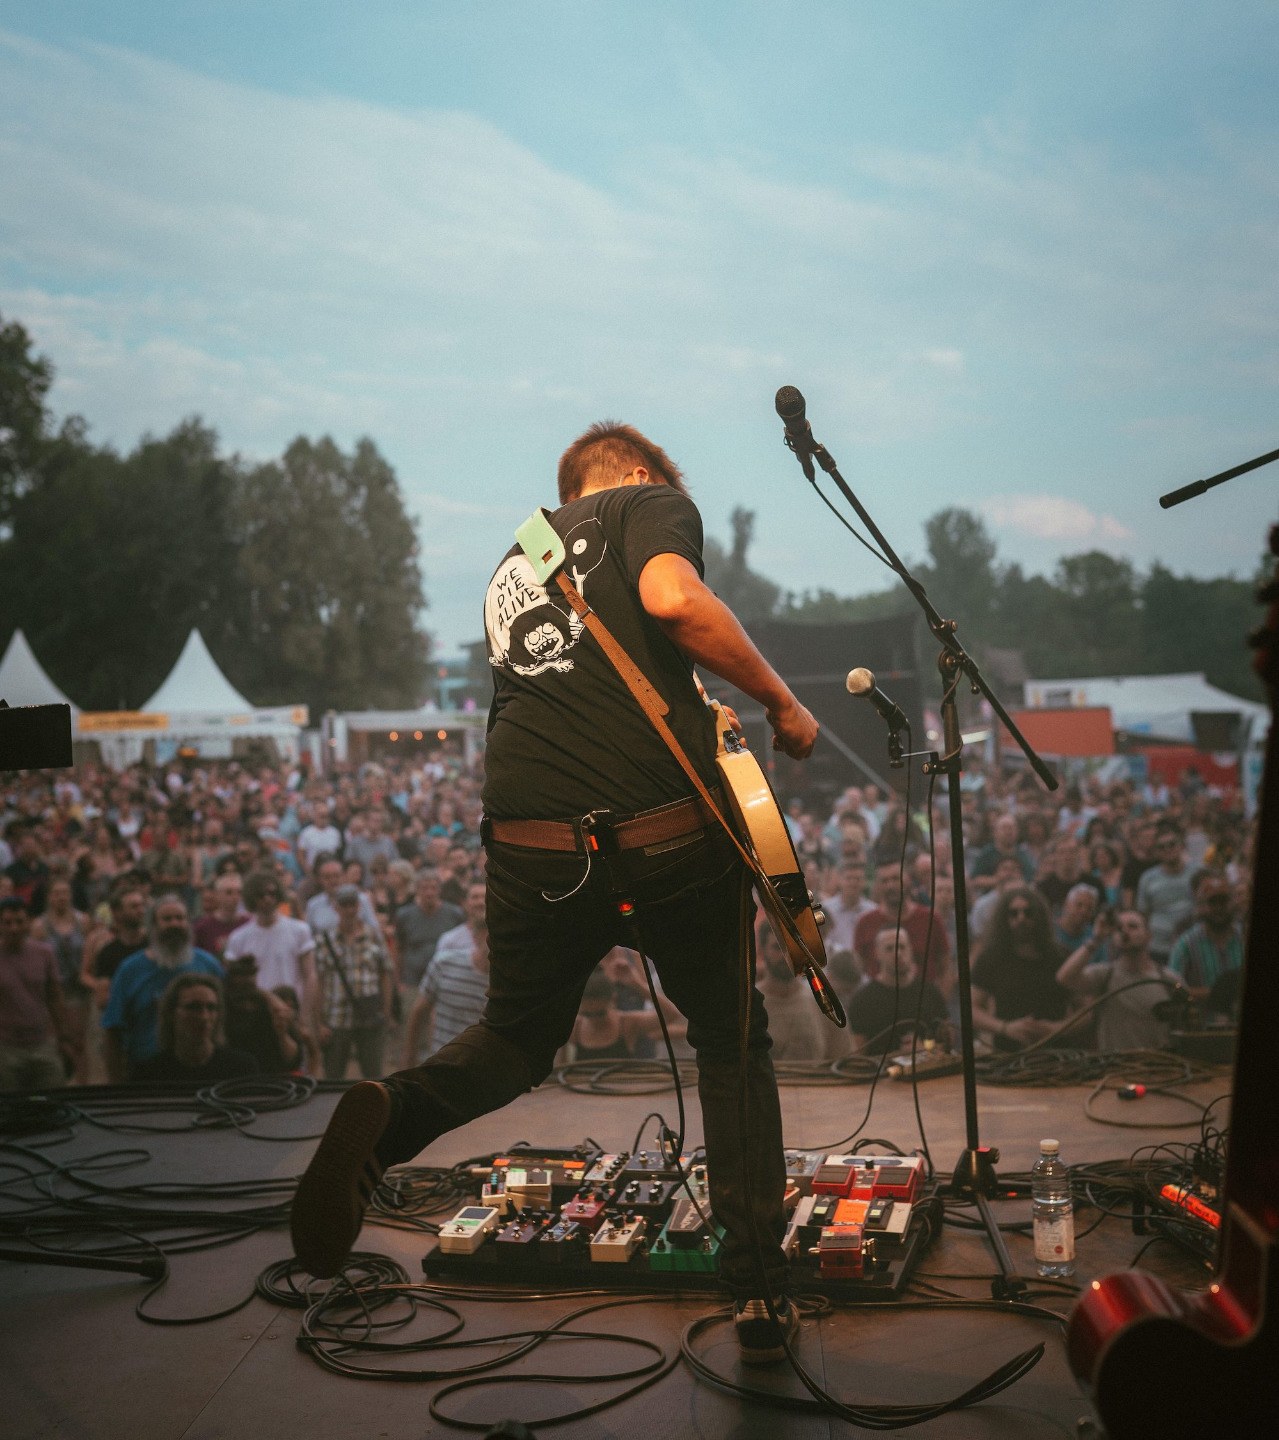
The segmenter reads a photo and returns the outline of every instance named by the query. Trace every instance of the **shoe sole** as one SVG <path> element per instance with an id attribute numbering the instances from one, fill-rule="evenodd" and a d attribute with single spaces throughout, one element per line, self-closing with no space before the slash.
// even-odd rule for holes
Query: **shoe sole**
<path id="1" fill-rule="evenodd" d="M 376 1082 L 359 1082 L 342 1096 L 296 1191 L 291 1210 L 291 1229 L 294 1252 L 301 1267 L 317 1278 L 328 1279 L 340 1272 L 362 1228 L 365 1212 L 384 1170 L 375 1158 L 375 1147 L 391 1116 L 390 1092 Z"/>

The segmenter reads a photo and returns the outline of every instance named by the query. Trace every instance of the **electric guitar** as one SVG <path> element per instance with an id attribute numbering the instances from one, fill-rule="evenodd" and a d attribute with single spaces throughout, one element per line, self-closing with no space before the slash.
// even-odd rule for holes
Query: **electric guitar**
<path id="1" fill-rule="evenodd" d="M 1239 1011 L 1238 1043 L 1218 1263 L 1213 1283 L 1201 1294 L 1179 1294 L 1150 1274 L 1132 1270 L 1092 1282 L 1070 1317 L 1066 1352 L 1075 1375 L 1091 1395 L 1111 1440 L 1262 1435 L 1279 1420 L 1279 1129 L 1273 1111 L 1279 1088 L 1279 1048 L 1274 1039 L 1279 1017 L 1279 885 L 1279 728 L 1272 713 L 1259 814 L 1252 906 Z M 1273 603 L 1265 626 L 1257 633 L 1254 668 L 1270 690 L 1272 712 L 1279 689 L 1279 580 L 1272 579 L 1261 595 Z M 1270 534 L 1270 551 L 1279 556 L 1278 526 Z"/>
<path id="2" fill-rule="evenodd" d="M 764 771 L 717 701 L 708 701 L 715 722 L 718 770 L 738 838 L 754 855 L 770 884 L 756 886 L 757 896 L 786 952 L 794 973 L 805 977 L 826 1017 L 843 1028 L 847 1021 L 837 996 L 820 973 L 827 959 L 820 928 L 826 919 L 808 887 L 781 810 Z"/>

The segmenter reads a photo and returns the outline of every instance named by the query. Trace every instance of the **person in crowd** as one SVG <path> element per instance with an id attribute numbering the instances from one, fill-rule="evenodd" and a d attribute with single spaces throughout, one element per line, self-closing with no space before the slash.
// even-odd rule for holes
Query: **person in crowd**
<path id="1" fill-rule="evenodd" d="M 972 904 L 969 919 L 969 935 L 971 945 L 979 945 L 984 939 L 990 924 L 1004 896 L 1013 889 L 1024 887 L 1026 883 L 1020 861 L 1014 856 L 1004 856 L 997 860 L 993 876 L 993 885 Z"/>
<path id="2" fill-rule="evenodd" d="M 1097 1014 L 1097 1049 L 1105 1053 L 1132 1050 L 1167 1048 L 1168 1025 L 1155 1017 L 1155 1007 L 1180 989 L 1179 976 L 1155 959 L 1150 949 L 1150 931 L 1146 919 L 1138 910 L 1121 910 L 1112 923 L 1108 917 L 1099 923 L 1096 931 L 1063 962 L 1057 973 L 1058 984 L 1084 998 L 1106 997 Z M 1095 956 L 1104 942 L 1111 959 L 1099 962 Z"/>
<path id="3" fill-rule="evenodd" d="M 380 806 L 373 806 L 368 811 L 363 834 L 348 834 L 344 858 L 348 861 L 357 861 L 362 867 L 362 883 L 369 884 L 370 864 L 375 857 L 381 856 L 388 865 L 400 856 L 394 840 L 387 832 L 387 817 L 385 809 Z"/>
<path id="4" fill-rule="evenodd" d="M 24 902 L 12 893 L 0 900 L 0 1091 L 10 1092 L 62 1087 L 66 1082 L 65 1062 L 78 1060 L 77 1042 L 65 1014 L 57 961 L 51 946 L 31 936 L 31 917 Z"/>
<path id="5" fill-rule="evenodd" d="M 848 1031 L 838 1030 L 823 1019 L 805 981 L 795 975 L 786 951 L 768 921 L 762 921 L 756 925 L 756 982 L 767 1008 L 773 1060 L 814 1064 L 822 1062 L 825 1057 L 823 1030 L 835 1031 L 843 1042 L 842 1053 L 849 1052 Z"/>
<path id="6" fill-rule="evenodd" d="M 339 885 L 332 899 L 338 919 L 335 927 L 319 931 L 316 955 L 319 995 L 316 1035 L 323 1053 L 324 1079 L 343 1080 L 353 1051 L 365 1079 L 381 1076 L 386 1031 L 390 1022 L 394 977 L 392 961 L 382 940 L 376 917 L 370 926 L 363 918 L 360 904 L 363 893 L 355 885 Z"/>
<path id="7" fill-rule="evenodd" d="M 42 855 L 39 836 L 35 825 L 16 822 L 9 824 L 6 835 L 14 857 L 5 872 L 12 883 L 14 895 L 22 901 L 30 917 L 39 917 L 44 911 L 50 870 Z"/>
<path id="8" fill-rule="evenodd" d="M 570 1039 L 574 1059 L 578 1061 L 622 1060 L 636 1058 L 640 1042 L 660 1043 L 661 1019 L 655 1009 L 623 1010 L 618 1008 L 614 983 L 602 969 L 597 969 L 587 980 Z M 672 1041 L 686 1034 L 687 1023 L 675 1007 L 659 994 L 659 1001 Z"/>
<path id="9" fill-rule="evenodd" d="M 847 1006 L 848 1026 L 856 1050 L 872 1054 L 884 1054 L 917 1031 L 923 1037 L 931 1037 L 948 1019 L 947 1003 L 935 983 L 924 979 L 916 961 L 909 931 L 889 926 L 879 929 L 874 938 L 874 963 L 876 978 L 868 979 L 850 998 Z"/>
<path id="10" fill-rule="evenodd" d="M 1054 937 L 1065 954 L 1069 955 L 1090 936 L 1100 909 L 1098 891 L 1091 885 L 1080 882 L 1068 892 L 1054 926 Z"/>
<path id="11" fill-rule="evenodd" d="M 359 917 L 364 925 L 375 932 L 379 929 L 378 917 L 369 896 L 355 884 L 344 878 L 343 863 L 335 854 L 324 854 L 317 860 L 314 873 L 321 888 L 306 902 L 305 921 L 315 935 L 336 928 L 339 918 L 335 898 L 339 888 L 356 887 Z"/>
<path id="12" fill-rule="evenodd" d="M 1195 999 L 1206 999 L 1222 976 L 1242 968 L 1244 957 L 1243 927 L 1234 910 L 1234 898 L 1225 877 L 1209 870 L 1202 870 L 1195 875 L 1192 886 L 1197 921 L 1174 942 L 1167 967 L 1180 977 Z"/>
<path id="13" fill-rule="evenodd" d="M 144 948 L 147 941 L 147 924 L 149 901 L 149 886 L 132 873 L 127 872 L 118 878 L 109 896 L 110 925 L 97 927 L 86 939 L 83 955 L 81 980 L 92 991 L 98 1010 L 105 1008 L 112 978 L 123 961 Z"/>
<path id="14" fill-rule="evenodd" d="M 462 923 L 442 935 L 425 970 L 405 1028 L 403 1069 L 417 1063 L 423 1030 L 427 1032 L 426 1054 L 434 1054 L 479 1020 L 484 1013 L 489 975 L 486 888 L 483 883 L 469 886 L 464 898 Z"/>
<path id="15" fill-rule="evenodd" d="M 850 956 L 850 964 L 844 967 L 847 979 L 853 979 L 856 926 L 863 917 L 877 908 L 876 901 L 866 896 L 866 868 L 864 863 L 846 861 L 841 864 L 837 873 L 837 889 L 822 898 L 822 908 L 826 915 L 827 922 L 823 932 L 823 940 L 828 956 L 843 954 Z M 860 979 L 860 967 L 856 976 Z"/>
<path id="16" fill-rule="evenodd" d="M 1157 818 L 1152 815 L 1140 815 L 1130 821 L 1127 832 L 1127 854 L 1124 864 L 1120 904 L 1125 908 L 1130 908 L 1135 904 L 1137 888 L 1143 875 L 1158 865 L 1159 861 L 1155 853 L 1155 843 L 1159 827 Z"/>
<path id="17" fill-rule="evenodd" d="M 1063 832 L 1055 838 L 1045 859 L 1043 872 L 1035 883 L 1054 917 L 1058 916 L 1070 890 L 1080 883 L 1091 885 L 1098 892 L 1099 902 L 1103 895 L 1100 885 L 1088 875 L 1083 846 L 1073 833 Z"/>
<path id="18" fill-rule="evenodd" d="M 107 1070 L 111 1083 L 127 1082 L 137 1065 L 158 1052 L 157 1016 L 159 1000 L 176 974 L 191 972 L 222 978 L 222 968 L 217 958 L 193 944 L 192 929 L 185 903 L 175 895 L 162 896 L 153 906 L 149 945 L 122 962 L 111 979 L 108 999 L 100 1022 L 105 1033 Z"/>
<path id="19" fill-rule="evenodd" d="M 280 913 L 285 894 L 278 880 L 269 870 L 252 872 L 245 882 L 244 897 L 251 917 L 228 937 L 223 954 L 225 962 L 249 954 L 255 958 L 261 986 L 269 990 L 280 984 L 292 986 L 301 995 L 305 1013 L 313 1016 L 319 998 L 315 962 L 316 941 L 308 925 L 302 921 Z"/>
<path id="20" fill-rule="evenodd" d="M 409 859 L 400 858 L 391 863 L 387 870 L 387 891 L 389 911 L 393 925 L 395 916 L 401 908 L 413 902 L 416 887 L 417 873 Z"/>
<path id="21" fill-rule="evenodd" d="M 1018 821 L 1015 815 L 1004 813 L 996 816 L 991 825 L 991 841 L 975 853 L 970 870 L 970 884 L 976 898 L 996 887 L 996 869 L 1001 860 L 1013 859 L 1017 862 L 1022 883 L 1028 884 L 1034 879 L 1035 863 L 1031 854 L 1021 842 Z"/>
<path id="22" fill-rule="evenodd" d="M 252 1055 L 260 1073 L 272 1075 L 301 1072 L 308 1062 L 306 1040 L 298 1013 L 272 991 L 261 989 L 258 982 L 258 964 L 253 954 L 245 954 L 225 961 L 226 1032 L 228 1044 L 235 1049 Z"/>
<path id="23" fill-rule="evenodd" d="M 194 935 L 196 945 L 207 953 L 220 957 L 231 934 L 248 920 L 249 914 L 243 903 L 244 877 L 236 868 L 230 868 L 216 877 L 213 890 L 214 904 L 212 909 L 199 917 L 195 923 Z"/>
<path id="24" fill-rule="evenodd" d="M 413 900 L 397 909 L 394 921 L 398 958 L 398 977 L 404 1014 L 409 1015 L 423 976 L 443 935 L 463 923 L 463 913 L 460 907 L 444 902 L 441 897 L 441 878 L 437 871 L 424 869 L 417 876 Z"/>
<path id="25" fill-rule="evenodd" d="M 444 862 L 444 876 L 441 893 L 444 901 L 463 906 L 467 889 L 473 883 L 475 855 L 464 846 L 450 843 Z"/>
<path id="26" fill-rule="evenodd" d="M 874 977 L 876 961 L 875 937 L 882 928 L 899 926 L 911 936 L 912 954 L 923 969 L 925 956 L 928 978 L 936 984 L 946 975 L 951 957 L 944 926 L 936 923 L 934 915 L 926 905 L 919 904 L 903 893 L 901 877 L 896 866 L 887 866 L 877 871 L 872 887 L 875 906 L 858 920 L 854 928 L 854 950 L 865 974 Z"/>
<path id="27" fill-rule="evenodd" d="M 301 817 L 305 821 L 295 840 L 296 855 L 305 873 L 314 873 L 317 860 L 323 855 L 341 856 L 342 834 L 330 819 L 326 806 L 319 802 L 301 806 Z"/>
<path id="28" fill-rule="evenodd" d="M 1052 936 L 1052 919 L 1043 896 L 1036 890 L 1022 885 L 1009 890 L 1002 897 L 972 964 L 973 1028 L 992 1037 L 1000 1048 L 1026 1046 L 1043 1037 L 1068 1014 L 1069 996 L 1056 979 L 1064 954 Z"/>
<path id="29" fill-rule="evenodd" d="M 222 987 L 218 979 L 207 974 L 187 973 L 175 976 L 166 987 L 157 1010 L 157 1052 L 135 1064 L 131 1079 L 136 1083 L 197 1089 L 223 1081 L 256 1074 L 259 1068 L 252 1054 L 227 1046 L 223 1021 Z"/>
<path id="30" fill-rule="evenodd" d="M 88 1083 L 88 1026 L 92 995 L 82 978 L 85 944 L 90 928 L 90 917 L 76 910 L 72 902 L 72 882 L 66 874 L 54 872 L 48 882 L 46 911 L 32 926 L 32 937 L 51 946 L 55 955 L 63 1001 L 64 1023 L 68 1044 L 77 1059 L 71 1078 L 75 1084 Z"/>
<path id="31" fill-rule="evenodd" d="M 1091 868 L 1087 878 L 1099 890 L 1102 904 L 1114 909 L 1123 904 L 1125 896 L 1123 851 L 1118 842 L 1110 839 L 1098 839 L 1089 846 L 1088 857 Z"/>
<path id="32" fill-rule="evenodd" d="M 1135 907 L 1147 918 L 1150 950 L 1158 964 L 1166 966 L 1181 923 L 1193 918 L 1195 905 L 1192 884 L 1196 871 L 1186 860 L 1180 832 L 1173 825 L 1159 828 L 1154 847 L 1157 864 L 1142 875 L 1137 887 Z"/>

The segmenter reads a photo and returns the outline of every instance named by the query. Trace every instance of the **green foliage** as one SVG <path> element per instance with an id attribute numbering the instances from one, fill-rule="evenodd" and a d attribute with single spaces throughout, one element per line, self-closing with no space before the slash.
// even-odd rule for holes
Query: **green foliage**
<path id="1" fill-rule="evenodd" d="M 248 473 L 240 488 L 236 519 L 246 648 L 253 659 L 253 674 L 245 683 L 267 703 L 305 700 L 314 710 L 392 707 L 417 701 L 424 693 L 429 647 L 416 622 L 423 602 L 415 532 L 404 510 L 395 474 L 368 438 L 348 457 L 327 437 L 315 443 L 299 437 L 280 460 Z"/>
<path id="2" fill-rule="evenodd" d="M 54 681 L 88 709 L 137 708 L 164 680 L 192 627 L 198 627 L 229 680 L 257 705 L 306 702 L 316 715 L 325 709 L 415 705 L 425 692 L 429 639 L 418 627 L 423 598 L 416 539 L 394 472 L 368 439 L 347 456 L 330 440 L 296 439 L 280 461 L 251 468 L 220 454 L 217 435 L 197 419 L 186 420 L 164 439 L 146 438 L 126 457 L 89 444 L 82 421 L 72 419 L 51 435 L 43 401 L 53 374 L 47 361 L 33 359 L 22 327 L 0 323 L 0 397 L 7 423 L 3 433 L 0 509 L 0 646 L 21 625 Z"/>
<path id="3" fill-rule="evenodd" d="M 18 322 L 5 322 L 0 316 L 0 528 L 11 523 L 13 504 L 29 485 L 38 467 L 48 440 L 48 416 L 45 406 L 45 398 L 53 380 L 53 370 L 48 360 L 34 355 L 29 335 Z"/>
<path id="4" fill-rule="evenodd" d="M 737 506 L 729 517 L 733 535 L 731 549 L 726 553 L 721 545 L 712 539 L 704 544 L 706 583 L 746 626 L 775 613 L 781 593 L 780 587 L 751 569 L 747 560 L 747 554 L 754 535 L 755 514 Z"/>
<path id="5" fill-rule="evenodd" d="M 1250 668 L 1245 636 L 1259 621 L 1252 580 L 1179 578 L 1157 561 L 1143 578 L 1130 562 L 1096 550 L 1061 558 L 1052 577 L 1025 574 L 1020 565 L 999 563 L 996 544 L 979 515 L 949 507 L 924 522 L 928 559 L 916 572 L 940 614 L 959 621 L 961 638 L 979 654 L 985 645 L 1021 651 L 1032 675 L 1048 678 L 1203 671 L 1210 682 L 1244 698 L 1265 698 Z M 734 543 L 730 554 L 708 540 L 708 583 L 744 617 L 770 616 L 809 623 L 879 619 L 910 610 L 915 604 L 902 584 L 858 596 L 840 596 L 827 589 L 782 594 L 746 563 L 754 516 L 738 510 L 733 515 Z"/>

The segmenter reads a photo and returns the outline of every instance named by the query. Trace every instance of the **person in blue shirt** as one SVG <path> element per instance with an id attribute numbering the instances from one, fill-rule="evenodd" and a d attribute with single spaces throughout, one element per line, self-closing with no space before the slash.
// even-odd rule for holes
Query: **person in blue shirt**
<path id="1" fill-rule="evenodd" d="M 153 907 L 149 946 L 122 962 L 112 979 L 109 994 L 101 1023 L 106 1036 L 107 1073 L 112 1083 L 127 1082 L 136 1066 L 159 1052 L 157 1020 L 160 999 L 176 975 L 188 972 L 209 974 L 221 980 L 223 969 L 215 957 L 193 946 L 190 919 L 185 901 L 175 895 L 164 895 Z"/>

